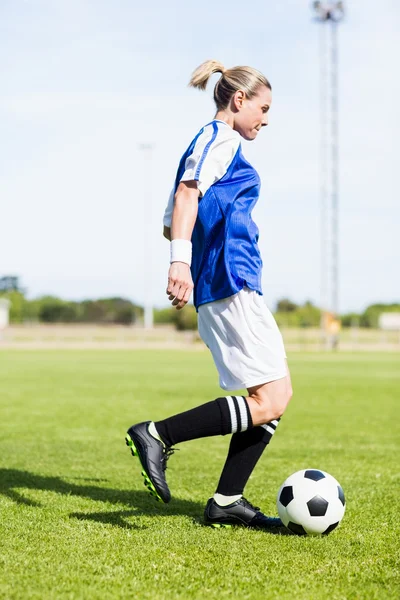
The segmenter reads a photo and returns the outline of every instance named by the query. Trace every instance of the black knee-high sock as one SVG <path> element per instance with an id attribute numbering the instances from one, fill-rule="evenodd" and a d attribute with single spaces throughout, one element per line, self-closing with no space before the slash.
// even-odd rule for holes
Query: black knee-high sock
<path id="1" fill-rule="evenodd" d="M 227 458 L 222 472 L 216 492 L 228 496 L 242 494 L 245 486 L 249 478 L 264 450 L 271 440 L 280 419 L 277 419 L 265 425 L 255 427 L 243 433 L 235 433 L 232 437 Z"/>
<path id="2" fill-rule="evenodd" d="M 171 417 L 164 420 L 155 422 L 155 426 L 159 435 L 167 446 L 171 446 L 181 442 L 206 437 L 238 432 L 245 432 L 253 426 L 250 411 L 245 397 L 239 396 L 229 396 L 225 397 L 221 397 L 195 408 Z"/>

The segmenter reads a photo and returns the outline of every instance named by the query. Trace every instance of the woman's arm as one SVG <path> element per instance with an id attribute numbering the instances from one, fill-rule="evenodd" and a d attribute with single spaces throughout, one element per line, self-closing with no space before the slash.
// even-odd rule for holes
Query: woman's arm
<path id="1" fill-rule="evenodd" d="M 182 239 L 191 240 L 193 229 L 196 221 L 198 209 L 198 202 L 199 192 L 196 181 L 180 182 L 176 192 L 171 227 L 171 239 Z"/>
<path id="2" fill-rule="evenodd" d="M 185 240 L 190 241 L 197 216 L 199 192 L 196 181 L 186 181 L 180 183 L 176 192 L 172 220 L 170 235 L 170 240 Z M 184 262 L 176 262 L 171 263 L 168 276 L 168 285 L 166 291 L 172 303 L 178 310 L 184 307 L 187 303 L 190 297 L 193 287 L 193 283 L 190 270 L 190 266 Z M 164 229 L 164 236 L 166 232 L 167 226 Z"/>

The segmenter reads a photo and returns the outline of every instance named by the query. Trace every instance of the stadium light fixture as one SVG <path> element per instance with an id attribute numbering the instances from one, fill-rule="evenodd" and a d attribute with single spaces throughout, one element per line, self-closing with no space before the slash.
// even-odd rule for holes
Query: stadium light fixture
<path id="1" fill-rule="evenodd" d="M 316 19 L 322 21 L 326 21 L 330 20 L 336 22 L 340 21 L 344 15 L 344 2 L 326 2 L 314 1 L 313 4 L 313 8 L 316 13 Z"/>

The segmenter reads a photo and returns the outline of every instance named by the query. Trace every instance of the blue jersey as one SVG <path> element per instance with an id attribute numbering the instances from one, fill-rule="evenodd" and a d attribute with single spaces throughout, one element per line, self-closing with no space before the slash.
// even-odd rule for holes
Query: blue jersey
<path id="1" fill-rule="evenodd" d="M 164 217 L 164 225 L 171 227 L 174 194 L 181 181 L 196 180 L 200 192 L 197 217 L 192 236 L 193 249 L 191 271 L 194 284 L 194 303 L 197 310 L 200 305 L 228 297 L 238 292 L 245 286 L 262 294 L 261 283 L 262 262 L 258 245 L 259 231 L 251 216 L 252 211 L 259 197 L 260 179 L 254 168 L 247 162 L 242 153 L 239 133 L 235 131 L 223 121 L 214 120 L 200 130 L 182 157 L 178 168 L 175 182 Z"/>

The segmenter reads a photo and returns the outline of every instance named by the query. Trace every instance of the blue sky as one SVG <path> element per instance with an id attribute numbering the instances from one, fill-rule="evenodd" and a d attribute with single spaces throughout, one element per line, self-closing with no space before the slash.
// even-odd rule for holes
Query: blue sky
<path id="1" fill-rule="evenodd" d="M 206 0 L 197 5 L 182 1 L 142 3 L 128 0 L 3 0 L 0 6 L 0 62 L 2 77 L 0 101 L 1 142 L 0 147 L 0 274 L 18 274 L 31 297 L 49 293 L 73 299 L 120 295 L 141 303 L 150 295 L 158 306 L 166 305 L 165 291 L 169 257 L 168 242 L 162 238 L 162 216 L 180 156 L 199 128 L 213 117 L 212 84 L 205 93 L 186 87 L 192 71 L 207 58 L 219 59 L 228 67 L 246 63 L 263 71 L 273 84 L 273 99 L 269 127 L 263 130 L 256 141 L 243 143 L 244 152 L 260 173 L 263 189 L 253 217 L 260 229 L 260 245 L 264 261 L 263 288 L 269 306 L 285 295 L 297 301 L 320 300 L 320 230 L 318 174 L 319 127 L 318 30 L 307 1 L 283 0 L 275 3 L 255 0 L 247 7 L 237 0 L 225 3 Z M 360 310 L 374 301 L 400 301 L 400 214 L 397 175 L 399 152 L 394 140 L 400 135 L 398 66 L 400 11 L 397 1 L 371 1 L 353 0 L 346 3 L 347 15 L 340 27 L 340 97 L 340 311 Z M 138 146 L 142 143 L 154 144 L 150 168 Z"/>

